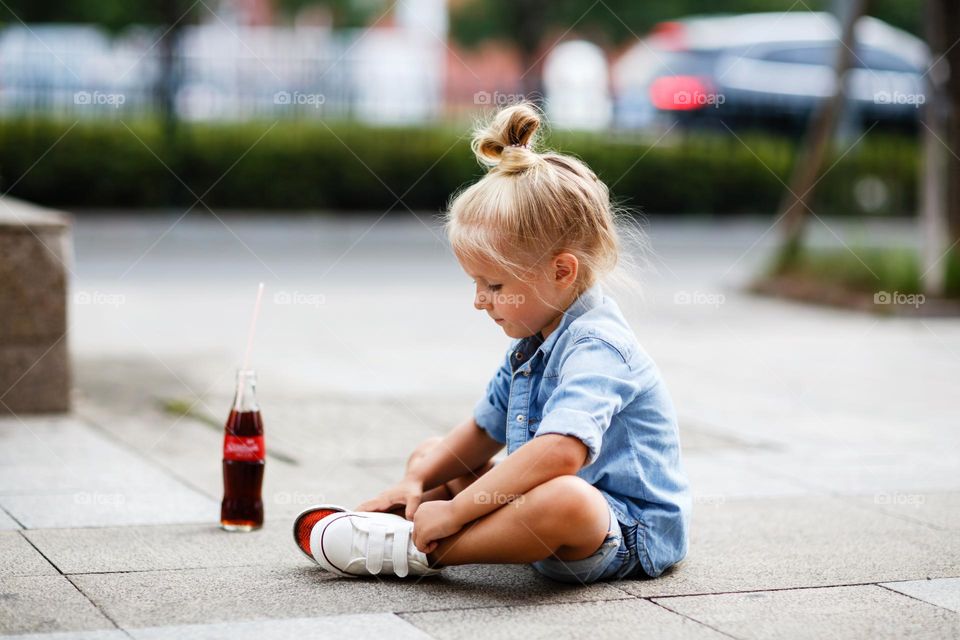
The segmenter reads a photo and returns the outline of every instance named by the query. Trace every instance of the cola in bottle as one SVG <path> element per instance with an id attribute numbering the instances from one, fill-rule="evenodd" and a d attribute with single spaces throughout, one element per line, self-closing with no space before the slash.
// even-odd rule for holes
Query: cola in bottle
<path id="1" fill-rule="evenodd" d="M 264 517 L 261 491 L 265 464 L 265 450 L 262 418 L 255 395 L 256 374 L 254 370 L 238 370 L 236 396 L 225 426 L 222 465 L 223 469 L 224 495 L 221 508 L 221 527 L 229 531 L 251 531 L 262 527 Z"/>

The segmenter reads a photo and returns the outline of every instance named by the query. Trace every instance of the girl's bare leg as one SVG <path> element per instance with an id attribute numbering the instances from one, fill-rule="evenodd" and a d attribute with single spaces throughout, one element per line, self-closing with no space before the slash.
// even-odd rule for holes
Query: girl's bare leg
<path id="1" fill-rule="evenodd" d="M 481 563 L 527 563 L 551 557 L 568 561 L 586 558 L 600 547 L 609 529 L 609 506 L 600 491 L 576 475 L 559 476 L 536 487 L 514 501 L 466 525 L 460 532 L 440 541 L 438 547 L 427 556 L 433 566 Z M 451 499 L 493 466 L 491 461 L 483 466 L 424 493 L 422 502 Z M 440 442 L 440 436 L 422 442 L 408 459 L 407 470 L 415 459 Z M 401 504 L 396 511 L 403 516 L 404 508 Z M 504 539 L 512 541 L 510 545 L 503 545 Z"/>
<path id="2" fill-rule="evenodd" d="M 609 529 L 610 511 L 605 498 L 596 488 L 577 476 L 565 475 L 547 481 L 483 517 L 465 525 L 458 533 L 439 541 L 438 547 L 427 556 L 432 566 L 440 566 L 480 563 L 529 563 L 551 557 L 571 561 L 588 557 L 600 547 Z"/>

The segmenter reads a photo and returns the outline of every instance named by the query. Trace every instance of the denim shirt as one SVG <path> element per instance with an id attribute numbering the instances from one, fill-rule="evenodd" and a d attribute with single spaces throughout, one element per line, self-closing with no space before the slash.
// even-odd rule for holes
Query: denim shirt
<path id="1" fill-rule="evenodd" d="M 637 550 L 643 571 L 653 578 L 686 556 L 691 500 L 687 478 L 681 462 L 677 421 L 673 403 L 655 363 L 641 347 L 614 300 L 604 295 L 598 282 L 581 294 L 564 313 L 558 327 L 544 340 L 540 334 L 512 341 L 505 359 L 489 383 L 484 397 L 476 405 L 473 418 L 494 440 L 506 444 L 508 455 L 535 437 L 550 433 L 572 436 L 582 441 L 588 450 L 587 462 L 576 474 L 602 492 L 624 526 L 637 525 Z"/>

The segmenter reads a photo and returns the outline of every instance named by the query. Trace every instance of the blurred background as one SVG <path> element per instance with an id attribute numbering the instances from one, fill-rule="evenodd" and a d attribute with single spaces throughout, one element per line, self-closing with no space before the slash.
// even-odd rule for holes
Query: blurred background
<path id="1" fill-rule="evenodd" d="M 82 391 L 84 367 L 101 372 L 111 357 L 151 362 L 183 382 L 187 371 L 232 368 L 245 338 L 236 311 L 247 308 L 253 282 L 266 281 L 277 324 L 259 346 L 276 358 L 262 364 L 286 375 L 288 385 L 356 392 L 356 385 L 340 373 L 357 365 L 349 353 L 368 352 L 383 389 L 431 389 L 426 367 L 409 376 L 403 358 L 427 349 L 442 357 L 445 341 L 465 330 L 488 336 L 488 342 L 460 346 L 485 363 L 501 338 L 473 316 L 458 266 L 444 243 L 438 218 L 453 193 L 483 174 L 468 146 L 472 125 L 504 105 L 526 99 L 544 108 L 548 124 L 541 144 L 583 158 L 610 187 L 616 204 L 646 230 L 651 242 L 638 250 L 647 296 L 626 299 L 642 322 L 662 320 L 660 301 L 671 309 L 712 309 L 731 296 L 762 294 L 891 316 L 956 316 L 960 297 L 960 175 L 958 106 L 960 18 L 956 5 L 944 0 L 692 0 L 640 3 L 611 0 L 216 0 L 11 2 L 0 8 L 0 184 L 7 241 L 2 270 L 8 353 L 4 376 L 7 409 L 69 407 L 73 353 Z M 329 320 L 350 337 L 339 357 L 313 335 L 314 323 Z M 397 300 L 448 282 L 450 295 L 421 300 L 389 324 Z M 379 333 L 380 340 L 353 345 L 359 328 Z M 463 368 L 461 383 L 476 385 L 476 372 Z M 57 401 L 30 400 L 46 393 Z"/>
<path id="2" fill-rule="evenodd" d="M 663 321 L 670 334 L 687 319 L 704 332 L 718 309 L 750 314 L 758 294 L 861 311 L 869 316 L 956 317 L 960 298 L 960 120 L 957 116 L 960 19 L 956 5 L 945 0 L 691 0 L 641 3 L 613 0 L 214 0 L 10 2 L 0 8 L 0 200 L 7 239 L 3 262 L 4 403 L 11 412 L 67 409 L 78 396 L 116 404 L 122 396 L 97 396 L 112 385 L 129 385 L 131 404 L 149 402 L 177 416 L 231 377 L 245 340 L 245 314 L 256 282 L 268 283 L 261 367 L 282 378 L 282 388 L 360 394 L 356 381 L 390 393 L 451 393 L 470 398 L 503 342 L 473 311 L 464 277 L 444 242 L 438 218 L 452 194 L 484 173 L 468 147 L 472 126 L 504 105 L 528 99 L 544 109 L 548 123 L 540 144 L 582 157 L 610 187 L 615 203 L 645 229 L 650 242 L 637 250 L 646 294 L 621 301 L 652 344 Z M 456 342 L 464 366 L 440 382 L 408 360 L 429 351 L 439 364 Z M 162 393 L 127 374 L 150 366 L 174 388 Z M 340 349 L 315 333 L 324 322 L 340 337 Z M 458 344 L 463 332 L 485 337 Z"/>
<path id="3" fill-rule="evenodd" d="M 776 178 L 788 176 L 795 148 L 817 106 L 833 93 L 844 11 L 865 11 L 854 3 L 727 0 L 720 2 L 558 2 L 475 0 L 327 0 L 166 0 L 162 2 L 10 2 L 0 13 L 0 112 L 3 118 L 3 178 L 9 194 L 70 207 L 155 207 L 190 203 L 189 189 L 209 184 L 272 124 L 271 134 L 203 198 L 209 205 L 236 207 L 371 209 L 393 201 L 337 138 L 347 142 L 388 186 L 401 190 L 434 165 L 403 200 L 412 207 L 439 209 L 452 191 L 478 173 L 463 146 L 443 155 L 477 114 L 525 98 L 544 105 L 559 145 L 581 155 L 606 177 L 621 176 L 616 193 L 628 204 L 657 213 L 751 213 L 775 210 L 784 190 Z M 920 123 L 932 56 L 925 40 L 923 3 L 874 0 L 857 24 L 844 70 L 845 98 L 832 128 L 843 148 L 859 143 L 822 185 L 818 210 L 855 215 L 909 215 L 916 209 Z M 52 158 L 23 175 L 35 159 L 74 124 Z M 151 149 L 187 184 L 183 185 L 152 157 Z M 80 162 L 77 156 L 93 146 L 100 152 Z M 750 151 L 736 141 L 736 136 L 750 137 Z M 633 162 L 647 151 L 643 171 Z"/>
<path id="4" fill-rule="evenodd" d="M 463 138 L 477 116 L 523 98 L 544 106 L 551 128 L 545 144 L 581 156 L 612 186 L 619 203 L 641 213 L 712 216 L 783 213 L 785 247 L 777 270 L 799 266 L 802 229 L 814 215 L 927 221 L 921 246 L 882 256 L 866 247 L 860 260 L 844 253 L 824 269 L 821 261 L 803 263 L 804 268 L 832 272 L 839 266 L 845 287 L 865 293 L 886 288 L 888 278 L 902 291 L 957 295 L 957 262 L 947 250 L 957 237 L 956 91 L 948 70 L 958 29 L 951 3 L 919 0 L 743 0 L 662 2 L 495 0 L 164 0 L 160 2 L 8 2 L 0 11 L 0 184 L 5 194 L 69 209 L 187 207 L 201 196 L 204 206 L 237 209 L 367 211 L 440 210 L 455 190 L 480 175 Z"/>
<path id="5" fill-rule="evenodd" d="M 520 99 L 542 106 L 548 122 L 539 145 L 581 157 L 610 188 L 615 202 L 645 232 L 646 242 L 632 245 L 642 292 L 608 289 L 662 372 L 678 410 L 682 450 L 695 501 L 690 555 L 673 575 L 637 587 L 642 595 L 731 594 L 713 627 L 742 638 L 771 627 L 754 621 L 792 608 L 732 592 L 769 590 L 798 601 L 798 623 L 780 635 L 901 636 L 923 624 L 931 638 L 957 631 L 919 600 L 941 588 L 957 612 L 960 442 L 955 398 L 960 359 L 960 5 L 950 0 L 4 0 L 0 2 L 0 413 L 0 530 L 0 549 L 25 579 L 0 596 L 0 633 L 152 626 L 370 611 L 475 606 L 527 632 L 527 606 L 507 613 L 502 593 L 535 605 L 543 594 L 506 569 L 465 569 L 452 577 L 478 589 L 392 591 L 372 605 L 366 590 L 331 600 L 348 587 L 314 579 L 289 543 L 289 522 L 303 508 L 322 501 L 353 507 L 397 480 L 413 447 L 467 419 L 509 344 L 501 329 L 473 307 L 474 287 L 448 248 L 439 219 L 452 194 L 484 174 L 469 147 L 473 123 Z M 266 285 L 251 354 L 267 438 L 264 531 L 244 537 L 218 531 L 223 431 L 244 354 L 258 283 Z M 898 581 L 914 598 L 878 597 L 883 581 Z M 658 618 L 642 611 L 631 630 L 655 630 Z M 590 630 L 613 636 L 588 608 Z M 751 627 L 740 634 L 726 625 L 738 615 Z"/>

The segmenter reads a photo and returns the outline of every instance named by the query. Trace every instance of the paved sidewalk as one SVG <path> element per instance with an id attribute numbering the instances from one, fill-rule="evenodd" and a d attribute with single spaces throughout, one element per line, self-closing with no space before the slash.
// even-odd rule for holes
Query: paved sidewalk
<path id="1" fill-rule="evenodd" d="M 78 218 L 73 290 L 91 303 L 72 305 L 70 341 L 76 364 L 76 412 L 69 417 L 0 418 L 0 635 L 37 634 L 41 638 L 523 637 L 832 638 L 960 638 L 960 424 L 956 393 L 960 370 L 960 320 L 880 318 L 746 296 L 739 288 L 771 246 L 763 222 L 652 222 L 653 257 L 644 300 L 620 300 L 642 343 L 662 368 L 679 411 L 684 460 L 696 492 L 690 553 L 684 562 L 661 578 L 576 586 L 554 583 L 524 565 L 450 567 L 441 577 L 419 580 L 340 580 L 307 564 L 289 539 L 290 518 L 305 506 L 323 500 L 353 506 L 398 479 L 411 447 L 465 419 L 507 344 L 500 330 L 471 308 L 471 285 L 436 236 L 436 228 L 404 216 L 333 220 L 321 217 L 229 217 L 225 224 L 193 213 L 170 230 L 178 214 Z M 254 353 L 269 453 L 265 484 L 267 526 L 254 534 L 228 534 L 218 529 L 221 433 L 258 280 L 268 286 Z M 893 226 L 876 231 L 882 239 L 904 231 Z M 168 407 L 191 407 L 189 417 L 177 417 Z M 837 224 L 840 237 L 859 233 Z"/>

